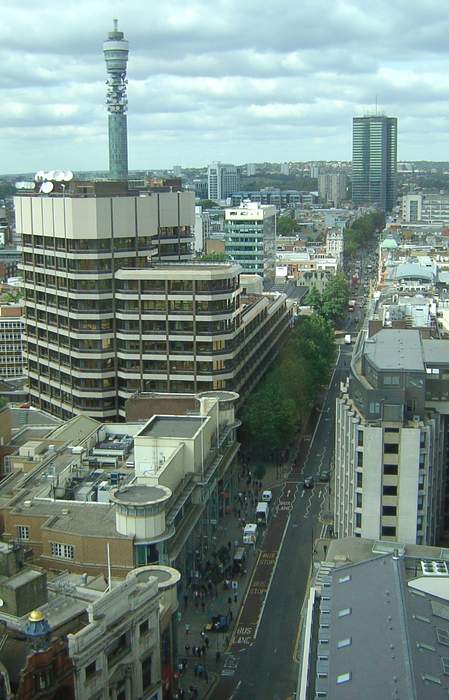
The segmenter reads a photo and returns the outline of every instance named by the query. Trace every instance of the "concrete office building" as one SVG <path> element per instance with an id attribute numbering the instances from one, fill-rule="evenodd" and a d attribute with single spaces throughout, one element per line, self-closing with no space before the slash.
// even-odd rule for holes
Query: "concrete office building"
<path id="1" fill-rule="evenodd" d="M 23 306 L 15 304 L 5 304 L 0 306 L 0 378 L 6 379 L 16 377 L 20 377 L 24 375 L 24 369 L 23 346 L 22 335 L 24 328 Z"/>
<path id="2" fill-rule="evenodd" d="M 127 81 L 126 76 L 128 56 L 128 41 L 124 39 L 124 34 L 117 27 L 117 20 L 114 20 L 114 30 L 108 34 L 108 38 L 103 45 L 104 57 L 108 74 L 107 87 L 107 101 L 109 140 L 109 157 L 110 179 L 115 180 L 126 180 L 128 176 L 127 114 Z"/>
<path id="3" fill-rule="evenodd" d="M 115 418 L 118 414 L 116 351 L 115 276 L 118 270 L 127 268 L 136 271 L 148 265 L 149 259 L 178 262 L 191 260 L 191 244 L 194 219 L 194 194 L 189 192 L 153 193 L 143 196 L 128 196 L 126 183 L 93 183 L 72 181 L 64 191 L 45 195 L 32 192 L 15 198 L 16 227 L 22 238 L 22 265 L 25 293 L 25 321 L 24 346 L 32 404 L 66 418 L 78 413 L 87 413 L 99 418 Z"/>
<path id="4" fill-rule="evenodd" d="M 240 190 L 240 177 L 239 172 L 236 166 L 213 161 L 208 167 L 208 199 L 217 202 L 224 200 L 232 194 Z"/>
<path id="5" fill-rule="evenodd" d="M 353 117 L 352 203 L 359 205 L 375 205 L 385 211 L 391 211 L 396 203 L 397 171 L 397 118 L 382 116 Z"/>
<path id="6" fill-rule="evenodd" d="M 408 194 L 403 196 L 401 202 L 401 215 L 403 223 L 421 223 L 427 225 L 431 225 L 440 224 L 445 226 L 449 224 L 449 195 L 438 193 L 417 193 L 413 194 Z"/>
<path id="7" fill-rule="evenodd" d="M 272 206 L 266 206 L 253 202 L 246 202 L 238 207 L 225 210 L 225 250 L 227 255 L 241 266 L 244 273 L 249 274 L 258 274 L 264 276 L 274 275 L 276 252 L 276 208 Z"/>
<path id="8" fill-rule="evenodd" d="M 333 172 L 320 172 L 318 179 L 318 186 L 319 196 L 321 200 L 328 204 L 331 204 L 335 207 L 339 207 L 347 198 L 347 177 L 345 173 Z"/>
<path id="9" fill-rule="evenodd" d="M 98 422 L 85 416 L 78 416 L 56 428 L 44 438 L 27 440 L 11 458 L 11 473 L 0 482 L 0 520 L 3 541 L 19 541 L 33 552 L 34 560 L 43 567 L 98 576 L 107 573 L 109 559 L 112 575 L 122 577 L 136 567 L 154 563 L 173 565 L 182 573 L 184 585 L 200 563 L 205 547 L 211 547 L 220 522 L 239 489 L 236 459 L 239 447 L 235 433 L 240 423 L 235 419 L 235 404 L 239 397 L 234 392 L 218 391 L 188 397 L 190 407 L 185 415 L 154 415 L 145 422 L 111 424 Z"/>
<path id="10" fill-rule="evenodd" d="M 335 529 L 339 537 L 351 535 L 380 539 L 398 540 L 407 543 L 435 543 L 444 526 L 445 487 L 447 480 L 447 446 L 445 436 L 447 432 L 449 409 L 449 341 L 422 337 L 418 329 L 382 329 L 356 346 L 351 366 L 350 378 L 336 404 L 334 505 L 335 511 Z"/>

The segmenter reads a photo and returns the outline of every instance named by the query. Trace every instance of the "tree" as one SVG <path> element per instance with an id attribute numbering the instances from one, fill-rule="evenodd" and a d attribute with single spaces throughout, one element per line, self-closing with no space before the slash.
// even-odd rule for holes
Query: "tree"
<path id="1" fill-rule="evenodd" d="M 293 234 L 296 228 L 296 221 L 292 218 L 288 216 L 280 216 L 277 221 L 277 235 L 282 236 L 289 236 Z"/>
<path id="2" fill-rule="evenodd" d="M 219 208 L 220 205 L 214 201 L 209 199 L 204 199 L 206 200 L 200 200 L 198 204 L 200 206 L 204 209 L 217 208 Z"/>
<path id="3" fill-rule="evenodd" d="M 313 311 L 320 313 L 322 308 L 323 300 L 321 295 L 315 286 L 312 286 L 307 295 L 306 300 L 307 304 L 312 307 Z"/>
<path id="4" fill-rule="evenodd" d="M 212 252 L 207 254 L 201 255 L 199 259 L 201 263 L 202 262 L 225 262 L 230 260 L 230 256 L 223 252 Z"/>
<path id="5" fill-rule="evenodd" d="M 350 288 L 348 282 L 343 274 L 338 273 L 328 283 L 322 295 L 322 299 L 321 314 L 328 320 L 335 321 L 340 319 L 346 314 L 350 293 Z"/>

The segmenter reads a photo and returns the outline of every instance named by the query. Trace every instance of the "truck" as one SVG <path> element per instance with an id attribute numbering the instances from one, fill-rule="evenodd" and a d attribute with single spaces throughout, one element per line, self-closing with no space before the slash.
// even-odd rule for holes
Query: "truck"
<path id="1" fill-rule="evenodd" d="M 344 339 L 344 343 L 350 345 L 352 343 L 352 339 L 351 334 L 345 334 Z"/>
<path id="2" fill-rule="evenodd" d="M 245 525 L 243 532 L 243 544 L 255 544 L 257 537 L 257 523 L 249 523 Z"/>
<path id="3" fill-rule="evenodd" d="M 258 524 L 265 525 L 267 524 L 269 512 L 269 507 L 268 502 L 262 501 L 257 503 L 256 512 L 256 521 Z"/>

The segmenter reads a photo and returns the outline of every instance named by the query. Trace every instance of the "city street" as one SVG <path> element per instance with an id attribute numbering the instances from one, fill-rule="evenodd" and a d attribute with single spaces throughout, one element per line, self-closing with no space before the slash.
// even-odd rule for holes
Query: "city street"
<path id="1" fill-rule="evenodd" d="M 352 347 L 342 345 L 337 365 L 312 435 L 305 435 L 299 447 L 295 465 L 289 473 L 280 493 L 277 493 L 272 515 L 265 537 L 260 546 L 259 556 L 228 652 L 224 656 L 224 666 L 220 680 L 213 690 L 213 700 L 249 700 L 286 700 L 296 689 L 298 666 L 294 656 L 299 630 L 299 619 L 311 566 L 314 539 L 319 537 L 329 510 L 328 484 L 318 482 L 319 471 L 330 469 L 334 450 L 334 409 L 340 381 L 347 375 Z M 315 476 L 314 489 L 303 489 L 302 484 L 306 476 Z"/>

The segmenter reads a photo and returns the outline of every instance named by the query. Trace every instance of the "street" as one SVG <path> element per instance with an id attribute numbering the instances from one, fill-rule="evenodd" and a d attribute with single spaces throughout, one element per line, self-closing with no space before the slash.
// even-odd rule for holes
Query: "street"
<path id="1" fill-rule="evenodd" d="M 328 484 L 318 482 L 319 471 L 330 469 L 334 450 L 334 422 L 335 400 L 339 393 L 340 380 L 347 375 L 352 347 L 341 345 L 337 364 L 312 435 L 306 435 L 300 444 L 295 467 L 293 467 L 276 498 L 271 519 L 260 548 L 259 558 L 236 625 L 236 629 L 225 657 L 221 678 L 213 693 L 213 700 L 286 700 L 296 689 L 298 667 L 295 657 L 295 648 L 299 630 L 299 617 L 304 598 L 312 560 L 314 539 L 319 536 L 329 510 Z M 300 484 L 306 476 L 315 476 L 315 488 L 304 490 Z"/>

